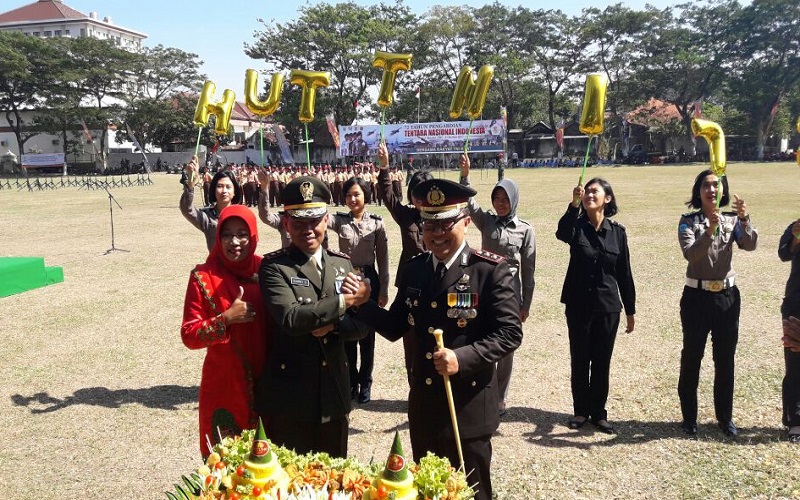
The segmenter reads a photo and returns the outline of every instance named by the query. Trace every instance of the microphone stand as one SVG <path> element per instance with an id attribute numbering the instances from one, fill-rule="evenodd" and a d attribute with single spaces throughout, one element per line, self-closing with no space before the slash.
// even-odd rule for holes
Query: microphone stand
<path id="1" fill-rule="evenodd" d="M 104 185 L 103 189 L 104 188 L 108 195 L 109 199 L 110 218 L 111 224 L 111 238 L 112 242 L 111 248 L 106 251 L 103 255 L 107 255 L 114 251 L 125 252 L 129 252 L 129 250 L 120 249 L 115 247 L 114 231 L 113 214 L 113 206 L 112 202 L 118 206 L 121 211 L 122 207 L 108 189 Z"/>

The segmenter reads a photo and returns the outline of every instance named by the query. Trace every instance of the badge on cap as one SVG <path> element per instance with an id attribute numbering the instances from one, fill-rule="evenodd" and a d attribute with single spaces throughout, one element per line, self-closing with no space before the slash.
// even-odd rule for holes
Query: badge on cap
<path id="1" fill-rule="evenodd" d="M 427 195 L 427 200 L 430 205 L 435 206 L 444 204 L 445 200 L 445 195 L 437 185 L 432 185 Z"/>
<path id="2" fill-rule="evenodd" d="M 300 191 L 303 201 L 307 202 L 312 201 L 314 189 L 314 187 L 311 182 L 305 181 L 300 186 Z"/>

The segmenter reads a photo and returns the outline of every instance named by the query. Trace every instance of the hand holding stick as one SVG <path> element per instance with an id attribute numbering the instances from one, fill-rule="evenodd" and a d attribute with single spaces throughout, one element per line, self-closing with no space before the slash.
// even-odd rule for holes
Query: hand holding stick
<path id="1" fill-rule="evenodd" d="M 461 470 L 465 470 L 463 454 L 460 440 L 460 436 L 455 408 L 452 393 L 452 389 L 449 375 L 443 375 L 445 387 L 450 413 L 457 449 Z M 444 349 L 443 336 L 443 330 L 439 329 L 435 329 L 430 332 L 434 335 L 438 349 Z"/>

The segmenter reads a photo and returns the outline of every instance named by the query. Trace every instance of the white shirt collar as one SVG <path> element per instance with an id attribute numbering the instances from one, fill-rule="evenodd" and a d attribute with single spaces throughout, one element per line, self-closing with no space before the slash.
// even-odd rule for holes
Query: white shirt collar
<path id="1" fill-rule="evenodd" d="M 463 251 L 466 245 L 466 237 L 456 252 L 453 253 L 449 259 L 445 263 L 445 267 L 448 271 L 458 257 Z M 433 262 L 434 272 L 440 261 L 434 256 L 436 255 L 431 254 Z"/>

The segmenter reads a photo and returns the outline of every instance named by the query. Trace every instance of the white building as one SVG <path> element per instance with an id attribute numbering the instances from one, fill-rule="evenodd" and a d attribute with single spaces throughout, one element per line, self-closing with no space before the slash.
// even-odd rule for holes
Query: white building
<path id="1" fill-rule="evenodd" d="M 101 20 L 96 12 L 91 12 L 87 15 L 69 7 L 60 0 L 40 0 L 0 14 L 0 30 L 15 31 L 21 32 L 27 35 L 41 37 L 91 37 L 110 40 L 120 47 L 134 51 L 140 49 L 143 41 L 147 38 L 146 34 L 113 24 L 111 17 L 107 16 Z"/>

